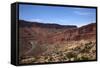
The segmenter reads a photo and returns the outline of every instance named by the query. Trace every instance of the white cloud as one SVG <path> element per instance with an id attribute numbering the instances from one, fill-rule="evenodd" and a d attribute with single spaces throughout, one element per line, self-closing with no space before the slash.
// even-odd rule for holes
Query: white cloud
<path id="1" fill-rule="evenodd" d="M 36 18 L 37 19 L 34 18 L 32 19 L 27 20 L 31 22 L 35 22 L 46 23 L 57 23 L 55 22 L 54 22 L 47 20 L 40 19 Z"/>
<path id="2" fill-rule="evenodd" d="M 40 19 L 30 19 L 27 21 L 36 22 L 44 22 Z"/>
<path id="3" fill-rule="evenodd" d="M 82 15 L 90 15 L 95 13 L 84 12 L 80 11 L 82 12 L 78 11 L 74 11 L 75 14 Z"/>

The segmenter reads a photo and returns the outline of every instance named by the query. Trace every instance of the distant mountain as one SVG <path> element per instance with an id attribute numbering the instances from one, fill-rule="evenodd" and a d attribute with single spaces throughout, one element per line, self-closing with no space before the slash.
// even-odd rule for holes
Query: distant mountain
<path id="1" fill-rule="evenodd" d="M 20 24 L 18 24 L 22 27 L 30 27 L 35 26 L 43 28 L 54 28 L 59 29 L 72 28 L 77 28 L 77 26 L 75 25 L 65 25 L 53 24 L 44 23 L 36 22 L 32 22 L 21 20 L 19 20 Z"/>

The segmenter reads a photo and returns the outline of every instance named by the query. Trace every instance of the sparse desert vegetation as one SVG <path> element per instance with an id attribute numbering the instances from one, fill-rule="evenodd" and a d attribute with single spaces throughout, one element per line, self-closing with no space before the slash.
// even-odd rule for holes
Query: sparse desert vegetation
<path id="1" fill-rule="evenodd" d="M 56 46 L 58 45 L 52 45 L 53 46 L 48 46 L 49 49 L 48 48 L 47 51 L 46 51 L 40 56 L 31 56 L 27 58 L 22 59 L 21 62 L 23 63 L 27 63 L 25 64 L 30 63 L 39 63 L 54 62 L 59 62 L 74 61 L 89 60 L 95 60 L 96 58 L 96 41 L 87 41 L 89 42 L 83 40 L 79 41 L 74 41 L 66 44 L 65 42 L 63 45 L 59 45 L 58 44 L 59 47 Z M 53 49 L 49 52 L 50 47 L 51 48 Z M 74 45 L 72 44 L 70 43 L 74 43 Z M 61 47 L 59 46 L 61 46 L 63 47 Z"/>
<path id="2" fill-rule="evenodd" d="M 47 24 L 37 23 L 28 22 L 27 25 L 25 21 L 20 21 L 21 24 L 19 26 L 19 31 L 20 35 L 19 40 L 20 40 L 19 45 L 19 63 L 21 64 L 38 63 L 56 62 L 60 62 L 75 61 L 92 60 L 95 60 L 96 58 L 96 24 L 94 23 L 83 26 L 78 28 L 74 26 L 64 26 L 64 27 L 60 25 Z"/>
<path id="3" fill-rule="evenodd" d="M 55 62 L 62 62 L 85 61 L 93 61 L 97 60 L 97 48 L 96 50 L 97 42 L 97 18 L 97 8 L 95 7 L 92 8 L 92 7 L 71 6 L 45 5 L 39 4 L 27 5 L 29 4 L 23 5 L 19 4 L 18 13 L 16 12 L 14 13 L 17 13 L 18 19 L 17 17 L 15 18 L 19 21 L 16 21 L 16 25 L 18 25 L 18 28 L 15 29 L 18 31 L 15 31 L 16 35 L 16 41 L 18 41 L 18 43 L 16 45 L 18 44 L 18 53 L 19 61 L 18 59 L 19 64 L 31 64 Z M 17 40 L 17 36 L 18 34 L 18 38 Z"/>

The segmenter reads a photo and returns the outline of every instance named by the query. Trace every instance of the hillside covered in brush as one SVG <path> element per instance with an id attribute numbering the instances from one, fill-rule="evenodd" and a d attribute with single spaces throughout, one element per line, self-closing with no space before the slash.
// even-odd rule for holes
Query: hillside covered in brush
<path id="1" fill-rule="evenodd" d="M 46 24 L 38 22 L 30 22 L 22 20 L 19 20 L 18 25 L 19 23 L 19 42 L 19 57 L 20 63 L 35 63 L 52 62 L 70 61 L 85 60 L 92 60 L 96 59 L 96 23 L 92 23 L 78 27 L 75 25 L 67 25 L 51 24 Z"/>

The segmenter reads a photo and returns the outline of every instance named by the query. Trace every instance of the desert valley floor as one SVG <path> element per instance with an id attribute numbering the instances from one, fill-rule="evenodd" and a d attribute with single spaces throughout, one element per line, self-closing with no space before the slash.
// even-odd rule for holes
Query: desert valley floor
<path id="1" fill-rule="evenodd" d="M 60 62 L 75 61 L 92 60 L 95 60 L 96 58 L 96 23 L 92 23 L 78 27 L 74 25 L 66 25 L 50 24 L 46 24 L 35 22 L 30 22 L 21 20 L 20 19 L 18 23 L 19 25 L 19 63 L 22 64 L 39 63 L 57 62 Z"/>

